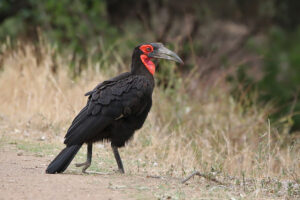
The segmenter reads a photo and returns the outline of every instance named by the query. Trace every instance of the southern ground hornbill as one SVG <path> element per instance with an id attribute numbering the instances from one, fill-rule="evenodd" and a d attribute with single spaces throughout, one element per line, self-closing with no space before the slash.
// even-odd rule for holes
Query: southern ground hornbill
<path id="1" fill-rule="evenodd" d="M 77 167 L 83 167 L 83 173 L 91 165 L 92 155 L 92 146 L 94 142 L 106 140 L 110 141 L 113 152 L 120 172 L 124 174 L 124 168 L 118 150 L 119 147 L 123 147 L 127 141 L 131 138 L 136 130 L 141 128 L 148 114 L 152 105 L 152 94 L 154 87 L 154 82 L 155 64 L 150 60 L 153 58 L 158 58 L 172 60 L 183 64 L 181 59 L 176 54 L 165 47 L 160 43 L 141 44 L 135 48 L 132 57 L 131 71 L 122 74 L 109 80 L 103 82 L 99 84 L 91 91 L 87 93 L 88 99 L 87 105 L 83 108 L 75 118 L 67 132 L 64 142 L 66 146 L 49 165 L 45 172 L 50 174 L 57 173 L 61 173 L 66 169 L 73 159 L 76 154 L 85 142 L 87 145 L 87 158 L 86 162 L 80 164 L 76 164 Z"/>

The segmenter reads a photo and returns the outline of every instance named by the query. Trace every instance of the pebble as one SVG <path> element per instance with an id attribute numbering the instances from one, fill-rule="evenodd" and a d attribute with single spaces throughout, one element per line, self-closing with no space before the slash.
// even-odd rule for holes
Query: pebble
<path id="1" fill-rule="evenodd" d="M 44 136 L 42 136 L 37 140 L 41 141 L 45 141 L 46 137 Z"/>

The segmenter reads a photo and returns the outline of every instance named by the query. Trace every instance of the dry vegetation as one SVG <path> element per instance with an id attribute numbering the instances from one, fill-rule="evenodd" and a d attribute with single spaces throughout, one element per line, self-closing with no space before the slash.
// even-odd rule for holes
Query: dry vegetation
<path id="1" fill-rule="evenodd" d="M 280 132 L 269 123 L 267 116 L 272 106 L 261 107 L 253 103 L 246 108 L 227 93 L 217 89 L 212 89 L 207 98 L 194 100 L 184 93 L 183 82 L 179 88 L 164 90 L 158 87 L 154 91 L 154 105 L 143 128 L 135 134 L 134 138 L 121 152 L 128 173 L 142 173 L 160 176 L 185 177 L 193 171 L 197 170 L 215 177 L 226 184 L 240 186 L 243 190 L 264 192 L 264 187 L 269 187 L 268 191 L 272 191 L 280 196 L 299 196 L 300 160 L 299 152 L 300 148 L 299 138 L 289 135 L 284 129 Z M 86 99 L 83 94 L 93 88 L 98 82 L 103 81 L 110 75 L 119 73 L 120 60 L 110 64 L 110 69 L 96 70 L 99 64 L 91 62 L 79 78 L 72 80 L 68 72 L 68 57 L 53 56 L 55 50 L 45 43 L 38 46 L 39 55 L 36 54 L 37 49 L 31 45 L 20 45 L 16 50 L 11 50 L 8 45 L 3 45 L 1 50 L 3 54 L 0 58 L 0 92 L 0 119 L 2 132 L 9 136 L 29 140 L 41 139 L 45 143 L 60 143 L 72 119 L 86 103 Z M 51 69 L 54 64 L 58 67 L 54 74 Z M 98 145 L 97 148 L 102 147 L 101 151 L 111 151 L 106 144 L 107 150 L 103 150 L 103 146 Z"/>

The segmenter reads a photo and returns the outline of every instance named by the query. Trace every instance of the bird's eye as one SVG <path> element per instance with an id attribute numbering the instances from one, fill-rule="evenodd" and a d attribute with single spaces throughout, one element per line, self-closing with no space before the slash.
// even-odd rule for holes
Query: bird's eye
<path id="1" fill-rule="evenodd" d="M 145 49 L 147 50 L 145 51 L 150 52 L 151 50 L 151 48 L 149 47 Z"/>

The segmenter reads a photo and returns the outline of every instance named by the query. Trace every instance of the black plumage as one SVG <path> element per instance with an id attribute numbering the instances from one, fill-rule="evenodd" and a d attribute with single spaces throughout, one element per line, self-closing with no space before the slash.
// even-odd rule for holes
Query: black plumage
<path id="1" fill-rule="evenodd" d="M 84 166 L 83 172 L 90 166 L 92 154 L 92 143 L 105 140 L 110 141 L 120 172 L 124 172 L 120 156 L 117 149 L 124 146 L 127 141 L 131 138 L 136 130 L 141 128 L 152 106 L 152 94 L 154 87 L 154 82 L 153 73 L 147 68 L 148 64 L 151 65 L 150 58 L 162 58 L 157 50 L 167 50 L 162 44 L 156 43 L 151 43 L 136 47 L 133 53 L 132 60 L 131 71 L 122 74 L 109 80 L 103 82 L 98 85 L 91 91 L 87 93 L 88 99 L 87 104 L 74 119 L 66 134 L 64 144 L 66 144 L 66 148 L 62 150 L 58 156 L 51 162 L 46 170 L 46 173 L 62 173 L 68 166 L 80 148 L 84 143 L 88 144 L 87 162 L 80 164 L 76 166 Z M 168 53 L 163 53 L 169 56 L 165 59 L 170 59 L 170 53 L 174 57 L 173 60 L 182 62 L 176 54 L 168 50 Z M 145 55 L 147 60 L 142 60 L 141 55 Z M 147 52 L 149 47 L 152 47 L 152 52 Z M 149 54 L 152 53 L 153 57 Z"/>

